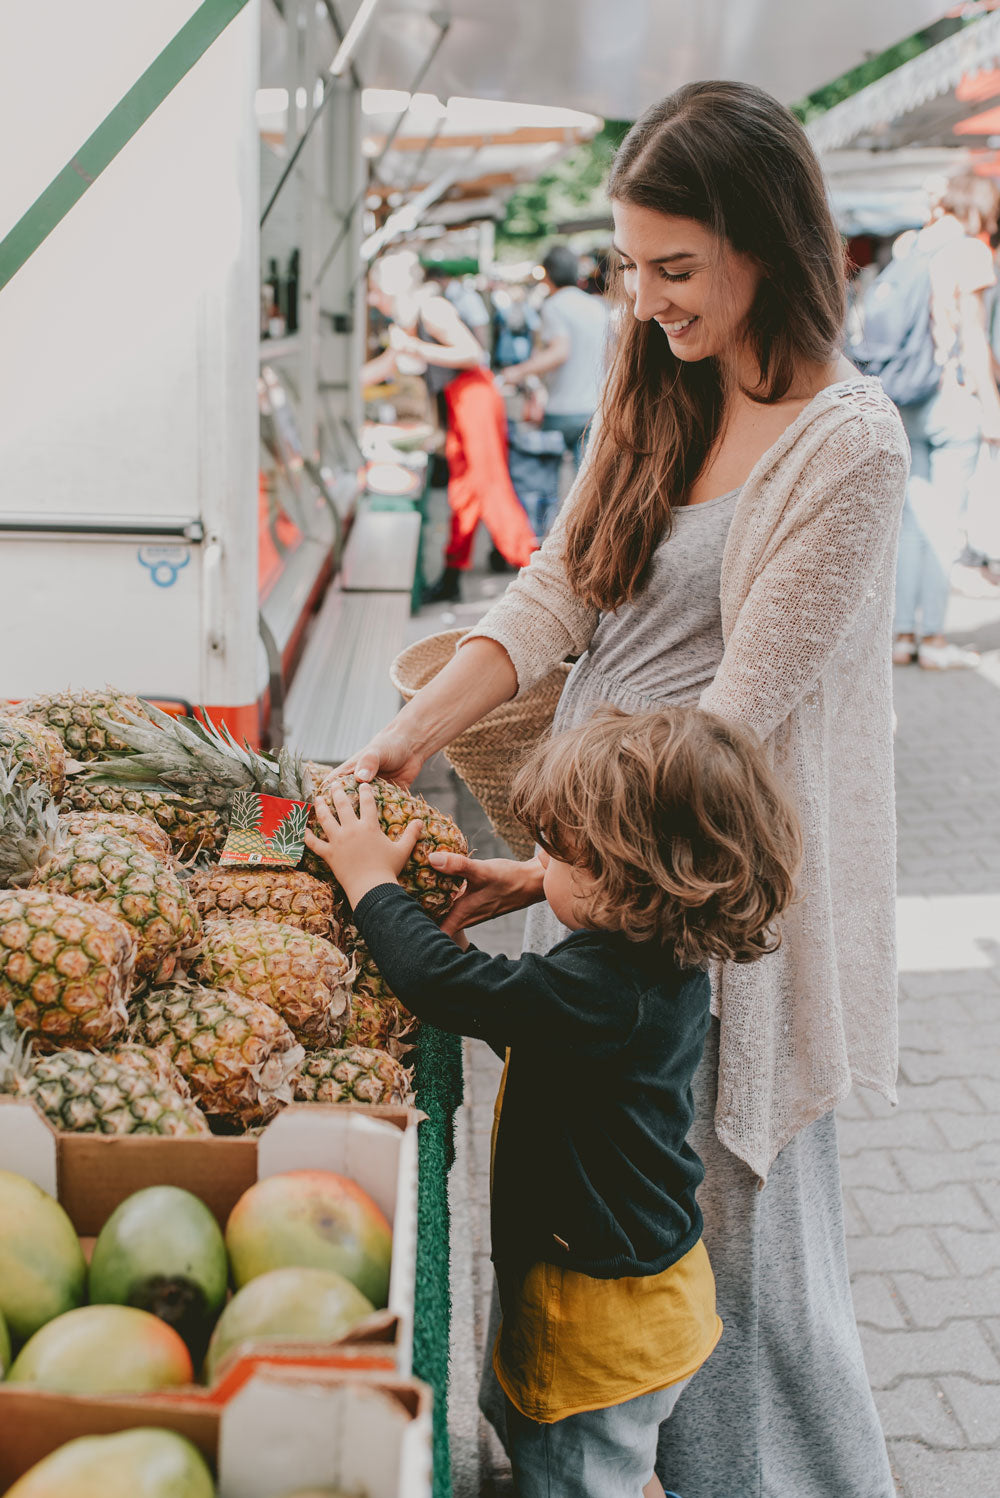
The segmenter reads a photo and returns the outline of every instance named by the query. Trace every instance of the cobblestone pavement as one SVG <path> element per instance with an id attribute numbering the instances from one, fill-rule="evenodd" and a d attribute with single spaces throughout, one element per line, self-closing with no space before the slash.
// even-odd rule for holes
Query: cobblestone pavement
<path id="1" fill-rule="evenodd" d="M 913 667 L 895 671 L 900 970 L 900 1105 L 894 1110 L 869 1091 L 857 1090 L 840 1109 L 839 1122 L 849 1249 L 855 1300 L 868 1369 L 885 1429 L 899 1492 L 906 1498 L 981 1498 L 1000 1493 L 1000 772 L 1000 605 L 953 597 L 950 622 L 954 637 L 984 651 L 981 670 L 933 674 Z"/>
<path id="2" fill-rule="evenodd" d="M 952 599 L 952 636 L 985 652 L 981 669 L 937 675 L 911 667 L 895 672 L 897 789 L 899 836 L 900 1038 L 899 1107 L 893 1109 L 867 1090 L 854 1092 L 839 1111 L 846 1221 L 855 1300 L 868 1368 L 887 1437 L 900 1498 L 991 1498 L 1000 1492 L 1000 773 L 1000 600 Z M 469 1041 L 466 1052 L 467 1092 L 453 1192 L 466 1256 L 455 1301 L 456 1321 L 466 1316 L 465 1341 L 457 1328 L 453 1413 L 456 1442 L 456 1498 L 509 1495 L 509 1476 L 499 1446 L 482 1422 L 475 1436 L 474 1382 L 484 1346 L 491 1278 L 488 1250 L 488 1149 L 499 1064 L 487 1047 Z M 499 851 L 476 805 L 437 760 L 423 781 L 429 794 L 451 804 L 482 854 Z M 485 578 L 456 611 L 426 610 L 414 623 L 414 636 L 474 621 L 499 581 Z M 509 917 L 479 929 L 476 940 L 490 951 L 518 951 L 522 921 Z"/>

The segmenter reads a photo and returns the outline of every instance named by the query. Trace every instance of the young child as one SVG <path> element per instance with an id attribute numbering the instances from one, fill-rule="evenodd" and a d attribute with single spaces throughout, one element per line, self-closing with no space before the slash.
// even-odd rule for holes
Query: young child
<path id="1" fill-rule="evenodd" d="M 421 834 L 414 823 L 394 842 L 381 832 L 370 787 L 360 787 L 358 815 L 343 791 L 316 808 L 327 839 L 308 838 L 341 883 L 374 960 L 407 1009 L 443 1029 L 482 1039 L 507 1056 L 498 1109 L 491 1188 L 492 1243 L 504 1314 L 493 1362 L 506 1397 L 510 1451 L 519 1498 L 638 1498 L 653 1473 L 659 1427 L 722 1333 L 695 1194 L 704 1170 L 685 1139 L 693 1117 L 692 1083 L 709 1023 L 709 959 L 750 962 L 778 945 L 772 923 L 791 900 L 799 850 L 796 822 L 755 740 L 732 724 L 692 707 L 668 707 L 635 717 L 610 708 L 535 749 L 515 780 L 513 806 L 542 849 L 545 900 L 572 934 L 544 956 L 491 957 L 442 933 L 395 881 Z"/>

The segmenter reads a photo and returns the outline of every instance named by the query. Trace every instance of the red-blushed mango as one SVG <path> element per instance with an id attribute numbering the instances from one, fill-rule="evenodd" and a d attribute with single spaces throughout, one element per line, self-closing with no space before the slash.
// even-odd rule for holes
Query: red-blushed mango
<path id="1" fill-rule="evenodd" d="M 114 1305 L 93 1305 L 70 1311 L 45 1324 L 24 1346 L 8 1373 L 7 1383 L 28 1385 L 54 1392 L 82 1394 L 144 1393 L 193 1383 L 193 1367 L 188 1349 L 179 1334 L 153 1314 L 136 1308 Z"/>
<path id="2" fill-rule="evenodd" d="M 141 1427 L 109 1435 L 80 1437 L 63 1445 L 36 1464 L 8 1490 L 4 1498 L 214 1498 L 214 1485 L 208 1467 L 196 1448 L 187 1439 L 168 1430 Z"/>
<path id="3" fill-rule="evenodd" d="M 347 1278 L 379 1309 L 387 1304 L 392 1252 L 392 1236 L 389 1223 L 370 1196 L 354 1182 L 332 1171 L 304 1170 L 266 1177 L 247 1190 L 230 1212 L 225 1235 L 234 1285 L 239 1289 L 261 1274 L 278 1268 L 301 1267 L 333 1270 Z"/>

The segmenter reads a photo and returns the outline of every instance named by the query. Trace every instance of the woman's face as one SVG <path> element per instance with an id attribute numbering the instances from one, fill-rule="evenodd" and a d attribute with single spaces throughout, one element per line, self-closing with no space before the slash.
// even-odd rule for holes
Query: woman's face
<path id="1" fill-rule="evenodd" d="M 747 256 L 739 253 L 696 220 L 662 214 L 654 210 L 615 200 L 612 205 L 615 228 L 614 247 L 622 259 L 625 289 L 636 319 L 657 322 L 677 358 L 689 363 L 741 349 L 745 319 L 753 303 L 761 277 L 760 268 Z"/>

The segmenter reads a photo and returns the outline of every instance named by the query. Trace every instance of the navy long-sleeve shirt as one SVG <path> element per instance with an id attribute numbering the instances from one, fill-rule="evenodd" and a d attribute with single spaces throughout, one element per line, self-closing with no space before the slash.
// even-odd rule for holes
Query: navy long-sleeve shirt
<path id="1" fill-rule="evenodd" d="M 494 1259 L 508 1267 L 546 1261 L 602 1279 L 657 1274 L 679 1260 L 701 1237 L 702 1218 L 694 1196 L 704 1169 L 686 1140 L 693 1116 L 691 1086 L 709 1024 L 709 981 L 704 971 L 679 968 L 661 944 L 635 944 L 616 932 L 577 931 L 544 956 L 490 957 L 474 947 L 463 953 L 397 884 L 385 884 L 366 893 L 355 910 L 355 922 L 388 984 L 412 1013 L 444 1030 L 485 1040 L 510 1056 L 494 1160 L 491 1215 Z"/>

